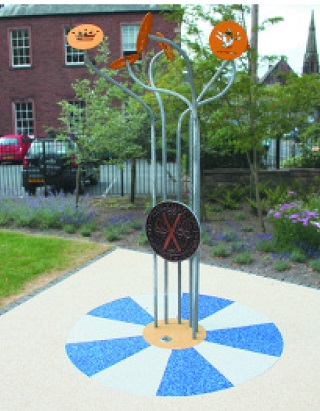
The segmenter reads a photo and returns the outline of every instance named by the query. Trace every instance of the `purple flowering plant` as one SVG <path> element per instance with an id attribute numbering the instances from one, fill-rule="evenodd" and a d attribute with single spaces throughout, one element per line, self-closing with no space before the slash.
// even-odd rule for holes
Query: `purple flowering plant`
<path id="1" fill-rule="evenodd" d="M 13 225 L 19 227 L 25 227 L 45 229 L 50 228 L 61 228 L 67 224 L 71 224 L 77 228 L 84 225 L 92 224 L 97 218 L 98 214 L 88 199 L 84 197 L 76 208 L 74 198 L 70 195 L 60 194 L 58 195 L 40 196 L 24 196 L 4 197 L 0 196 L 0 224 L 3 219 L 2 225 L 8 226 Z M 1 216 L 7 217 L 2 219 Z"/>
<path id="2" fill-rule="evenodd" d="M 295 248 L 301 248 L 309 254 L 319 250 L 320 246 L 320 216 L 317 210 L 309 210 L 307 206 L 301 201 L 293 201 L 289 203 L 281 204 L 269 211 L 268 216 L 271 220 L 274 230 L 274 240 L 275 238 L 278 250 L 283 250 L 290 251 Z"/>

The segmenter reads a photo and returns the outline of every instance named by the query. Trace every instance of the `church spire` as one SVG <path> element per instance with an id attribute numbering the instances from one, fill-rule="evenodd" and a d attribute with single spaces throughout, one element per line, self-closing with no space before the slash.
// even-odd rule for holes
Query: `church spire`
<path id="1" fill-rule="evenodd" d="M 314 11 L 312 11 L 311 20 L 309 28 L 308 40 L 307 43 L 306 52 L 304 56 L 303 67 L 303 74 L 306 74 L 319 73 L 319 60 L 317 51 L 317 47 L 315 29 L 314 15 Z"/>

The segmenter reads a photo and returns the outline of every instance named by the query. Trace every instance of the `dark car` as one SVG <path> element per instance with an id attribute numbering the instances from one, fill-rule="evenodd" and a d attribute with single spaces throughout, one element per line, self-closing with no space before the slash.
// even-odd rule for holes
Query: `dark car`
<path id="1" fill-rule="evenodd" d="M 22 163 L 25 155 L 31 145 L 32 140 L 27 135 L 11 134 L 9 135 L 5 135 L 0 137 L 0 162 L 7 162 Z"/>
<path id="2" fill-rule="evenodd" d="M 53 191 L 73 192 L 76 187 L 76 178 L 78 165 L 77 162 L 77 146 L 75 142 L 70 139 L 61 140 L 51 139 L 40 139 L 33 142 L 23 161 L 22 184 L 28 194 L 35 194 L 37 187 L 44 187 L 49 188 Z M 97 181 L 97 171 L 94 165 L 87 163 L 80 167 L 79 192 L 83 193 L 85 184 L 95 184 Z"/>

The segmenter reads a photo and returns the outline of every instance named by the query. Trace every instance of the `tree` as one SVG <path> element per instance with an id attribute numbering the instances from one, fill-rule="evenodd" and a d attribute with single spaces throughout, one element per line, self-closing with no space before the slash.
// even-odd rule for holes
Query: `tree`
<path id="1" fill-rule="evenodd" d="M 65 129 L 75 134 L 77 139 L 78 151 L 77 157 L 80 171 L 83 163 L 89 160 L 108 160 L 121 166 L 125 160 L 132 160 L 132 181 L 135 182 L 135 159 L 145 157 L 150 153 L 149 145 L 150 127 L 147 114 L 141 105 L 128 96 L 116 86 L 111 84 L 103 77 L 97 76 L 91 71 L 88 75 L 88 79 L 76 80 L 72 85 L 76 100 L 85 103 L 84 107 L 65 101 L 60 102 L 62 113 L 60 120 L 65 124 Z M 96 55 L 96 64 L 100 64 L 101 68 L 110 76 L 114 76 L 114 71 L 106 69 L 108 62 L 108 48 L 106 40 Z M 133 203 L 135 188 L 132 184 L 130 198 Z M 128 82 L 126 77 L 122 80 Z"/>

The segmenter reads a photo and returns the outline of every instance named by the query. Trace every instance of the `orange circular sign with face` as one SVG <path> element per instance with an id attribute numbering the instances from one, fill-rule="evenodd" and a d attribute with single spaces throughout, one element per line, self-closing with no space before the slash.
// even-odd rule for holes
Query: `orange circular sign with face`
<path id="1" fill-rule="evenodd" d="M 67 40 L 70 46 L 76 49 L 84 50 L 93 48 L 100 44 L 103 39 L 104 35 L 102 29 L 97 26 L 90 24 L 84 24 L 74 27 L 76 28 L 71 29 L 67 36 Z"/>
<path id="2" fill-rule="evenodd" d="M 225 21 L 216 25 L 213 29 L 210 35 L 209 40 L 210 47 L 213 53 L 218 57 L 225 60 L 232 60 L 238 57 L 245 51 L 249 48 L 249 46 L 246 32 L 240 24 L 230 21 Z"/>

